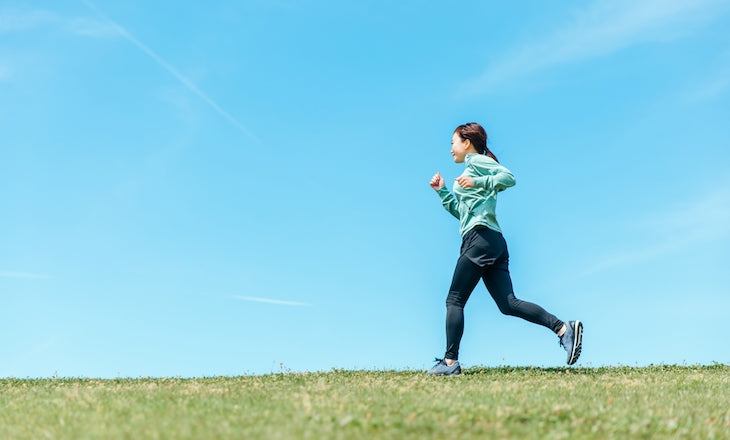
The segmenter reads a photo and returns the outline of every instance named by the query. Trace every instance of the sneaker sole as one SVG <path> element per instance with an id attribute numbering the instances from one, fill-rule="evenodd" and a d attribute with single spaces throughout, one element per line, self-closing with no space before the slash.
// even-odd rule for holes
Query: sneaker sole
<path id="1" fill-rule="evenodd" d="M 434 374 L 436 376 L 452 376 L 461 375 L 461 371 L 460 369 L 458 370 L 453 371 L 455 372 L 446 373 L 442 373 Z"/>
<path id="2" fill-rule="evenodd" d="M 578 320 L 576 320 L 574 326 L 574 334 L 573 347 L 571 355 L 568 361 L 568 365 L 573 365 L 578 359 L 581 353 L 582 347 L 582 342 L 583 324 Z"/>
<path id="3" fill-rule="evenodd" d="M 429 375 L 438 376 L 449 376 L 460 375 L 461 373 L 461 369 L 460 367 L 450 372 L 433 372 L 433 370 L 429 371 L 428 373 Z"/>

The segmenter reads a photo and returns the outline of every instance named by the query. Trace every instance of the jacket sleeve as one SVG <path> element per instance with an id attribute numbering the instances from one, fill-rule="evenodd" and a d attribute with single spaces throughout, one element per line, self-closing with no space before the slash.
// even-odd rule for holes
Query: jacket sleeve
<path id="1" fill-rule="evenodd" d="M 488 190 L 493 189 L 499 192 L 515 185 L 516 181 L 512 173 L 506 168 L 495 162 L 493 163 L 472 163 L 475 173 L 478 176 L 473 178 L 475 187 Z"/>
<path id="2" fill-rule="evenodd" d="M 460 219 L 458 207 L 459 203 L 450 191 L 445 187 L 440 188 L 437 192 L 441 199 L 443 205 L 446 210 L 458 219 Z"/>

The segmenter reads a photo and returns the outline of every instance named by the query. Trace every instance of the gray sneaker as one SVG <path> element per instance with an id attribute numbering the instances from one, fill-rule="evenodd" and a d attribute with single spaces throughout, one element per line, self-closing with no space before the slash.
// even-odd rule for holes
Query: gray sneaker
<path id="1" fill-rule="evenodd" d="M 581 353 L 582 345 L 583 324 L 578 320 L 574 321 L 570 321 L 566 322 L 566 330 L 560 339 L 560 344 L 567 352 L 567 364 L 572 365 L 577 361 Z"/>
<path id="2" fill-rule="evenodd" d="M 428 372 L 431 375 L 445 375 L 443 376 L 457 375 L 461 374 L 461 370 L 460 365 L 458 361 L 450 366 L 447 365 L 444 359 L 435 358 L 436 363 L 437 362 L 435 366 Z"/>

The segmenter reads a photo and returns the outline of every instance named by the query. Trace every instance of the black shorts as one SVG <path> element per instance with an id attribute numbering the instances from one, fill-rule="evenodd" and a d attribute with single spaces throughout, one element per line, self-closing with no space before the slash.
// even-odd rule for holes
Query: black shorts
<path id="1" fill-rule="evenodd" d="M 468 231 L 463 238 L 461 249 L 461 255 L 466 257 L 475 264 L 482 268 L 489 266 L 489 268 L 508 270 L 508 266 L 509 256 L 505 239 L 501 233 L 484 226 L 479 225 Z"/>

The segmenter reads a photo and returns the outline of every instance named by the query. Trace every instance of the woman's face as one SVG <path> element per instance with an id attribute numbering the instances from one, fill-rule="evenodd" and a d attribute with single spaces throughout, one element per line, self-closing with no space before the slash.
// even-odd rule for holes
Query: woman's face
<path id="1" fill-rule="evenodd" d="M 466 154 L 474 152 L 469 140 L 463 141 L 458 133 L 454 132 L 451 142 L 451 153 L 454 158 L 454 163 L 463 163 L 465 159 Z"/>

